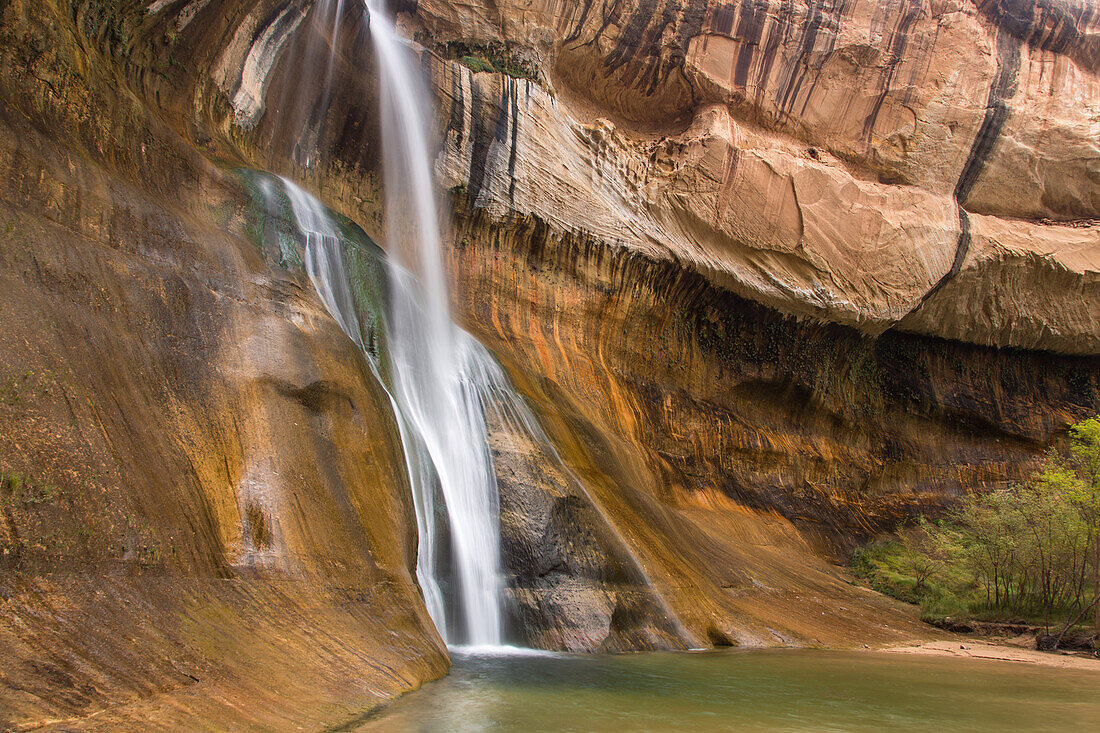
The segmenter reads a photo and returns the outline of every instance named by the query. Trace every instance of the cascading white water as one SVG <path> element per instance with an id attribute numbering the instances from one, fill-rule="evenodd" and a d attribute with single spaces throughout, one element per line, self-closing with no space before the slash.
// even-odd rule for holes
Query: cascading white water
<path id="1" fill-rule="evenodd" d="M 363 332 L 352 291 L 343 249 L 344 244 L 328 212 L 320 201 L 288 179 L 283 179 L 284 188 L 300 231 L 305 238 L 304 263 L 308 274 L 323 303 L 342 329 L 363 351 L 380 383 L 386 387 L 380 367 L 371 350 L 367 348 L 367 337 Z M 406 418 L 393 393 L 387 389 L 398 425 L 406 459 L 406 467 L 414 490 L 413 495 L 418 534 L 418 580 L 424 593 L 426 605 L 441 635 L 448 639 L 443 596 L 431 566 L 423 560 L 436 558 L 435 543 L 437 533 L 431 496 L 435 478 L 430 457 L 415 429 Z M 273 193 L 265 187 L 263 193 L 271 199 Z M 412 277 L 403 272 L 403 280 L 408 281 Z"/>
<path id="2" fill-rule="evenodd" d="M 498 494 L 486 426 L 483 387 L 471 374 L 485 371 L 467 344 L 473 340 L 452 322 L 441 254 L 440 214 L 433 182 L 430 136 L 431 100 L 416 57 L 399 35 L 379 0 L 364 0 L 379 68 L 385 196 L 390 270 L 386 342 L 388 387 L 397 415 L 416 507 L 419 536 L 418 576 L 430 614 L 446 642 L 498 647 L 502 642 L 502 626 Z M 288 180 L 286 193 L 306 239 L 305 266 L 326 307 L 361 348 L 367 350 L 348 281 L 339 236 L 322 204 Z M 452 610 L 448 613 L 439 579 L 441 529 L 436 522 L 444 510 L 450 543 Z M 320 12 L 329 13 L 338 0 L 324 0 Z M 477 355 L 492 361 L 483 348 Z"/>
<path id="3" fill-rule="evenodd" d="M 499 502 L 482 409 L 458 354 L 458 330 L 451 320 L 441 254 L 440 224 L 432 173 L 430 125 L 432 104 L 416 57 L 398 35 L 380 0 L 366 0 L 372 37 L 379 66 L 385 192 L 391 268 L 391 302 L 388 339 L 394 394 L 404 419 L 419 437 L 414 483 L 429 522 L 427 535 L 434 533 L 434 485 L 426 468 L 433 467 L 445 505 L 465 635 L 447 634 L 447 641 L 461 640 L 476 646 L 494 646 L 502 643 L 501 585 L 499 567 Z M 429 536 L 421 543 L 419 565 L 423 576 L 435 574 L 435 544 Z M 407 273 L 415 273 L 420 286 Z"/>
<path id="4" fill-rule="evenodd" d="M 414 331 L 397 336 L 393 323 L 387 330 L 391 401 L 398 421 L 414 498 L 419 537 L 418 576 L 428 609 L 441 634 L 449 643 L 461 640 L 476 646 L 501 645 L 497 490 L 486 428 L 485 410 L 496 403 L 488 398 L 504 377 L 484 347 L 448 320 L 454 350 L 450 385 L 431 384 L 422 377 L 420 365 L 410 360 L 435 352 L 412 351 L 399 357 L 411 341 L 422 348 Z M 343 251 L 344 243 L 323 204 L 291 181 L 284 179 L 285 191 L 305 242 L 304 263 L 312 282 L 326 308 L 363 351 L 383 385 L 381 365 L 373 359 L 358 316 Z M 437 558 L 436 487 L 443 492 L 459 580 L 465 635 L 449 634 L 443 595 L 435 572 Z M 406 269 L 390 266 L 391 310 L 399 303 L 410 303 L 414 309 L 422 291 L 416 279 Z M 406 328 L 418 328 L 422 313 L 405 320 Z M 437 394 L 421 394 L 416 390 L 440 387 Z M 425 421 L 435 418 L 445 421 L 435 426 Z M 496 625 L 484 624 L 486 617 Z"/>
<path id="5" fill-rule="evenodd" d="M 451 324 L 458 389 L 457 397 L 470 439 L 469 449 L 482 468 L 493 521 L 497 523 L 498 508 L 494 466 L 488 440 L 489 425 L 504 440 L 518 439 L 521 445 L 533 443 L 544 456 L 567 475 L 579 490 L 586 493 L 584 485 L 564 462 L 529 407 L 512 386 L 504 372 L 486 348 L 471 335 Z M 379 362 L 373 349 L 366 346 L 373 339 L 360 320 L 349 274 L 344 241 L 325 207 L 318 200 L 289 180 L 284 179 L 285 191 L 306 244 L 303 261 L 321 300 L 345 332 L 359 345 L 383 387 L 400 380 L 395 371 L 407 366 L 391 360 L 388 371 Z M 422 438 L 417 423 L 410 421 L 394 392 L 387 388 L 398 423 L 412 487 L 420 542 L 418 578 L 425 595 L 426 604 L 443 637 L 448 639 L 442 590 L 428 561 L 437 558 L 434 489 L 442 482 L 431 451 Z M 641 564 L 626 547 L 625 541 L 616 531 L 615 536 L 622 544 L 642 584 L 654 592 L 654 600 L 684 640 L 693 638 L 655 587 Z M 391 299 L 400 296 L 416 302 L 420 285 L 408 271 L 390 266 Z M 271 205 L 274 193 L 266 180 L 259 186 Z M 499 646 L 486 643 L 471 635 L 471 643 L 486 646 Z M 386 370 L 392 375 L 390 381 L 383 378 Z M 607 527 L 614 532 L 614 525 L 608 520 Z"/>
<path id="6" fill-rule="evenodd" d="M 365 344 L 344 264 L 343 244 L 326 209 L 317 199 L 288 179 L 283 178 L 284 187 L 300 230 L 306 238 L 304 262 L 308 274 L 323 303 L 345 332 L 365 351 Z"/>

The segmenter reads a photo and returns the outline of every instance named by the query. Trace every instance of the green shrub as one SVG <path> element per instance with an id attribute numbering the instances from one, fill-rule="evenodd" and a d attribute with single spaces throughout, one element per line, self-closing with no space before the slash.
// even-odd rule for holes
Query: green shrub
<path id="1" fill-rule="evenodd" d="M 466 55 L 459 59 L 460 62 L 475 72 L 493 72 L 497 70 L 492 63 L 486 59 L 470 55 Z"/>
<path id="2" fill-rule="evenodd" d="M 491 72 L 500 73 L 519 79 L 526 79 L 540 83 L 537 65 L 526 59 L 520 52 L 509 46 L 499 42 L 471 43 L 460 41 L 452 41 L 434 46 L 436 52 L 444 58 L 458 61 L 475 72 Z"/>
<path id="3" fill-rule="evenodd" d="M 930 619 L 962 615 L 985 620 L 1028 620 L 1044 625 L 1049 635 L 1053 623 L 1059 641 L 1072 626 L 1091 620 L 1100 628 L 1100 418 L 1096 417 L 1071 427 L 1069 451 L 1049 453 L 1041 468 L 1023 482 L 993 492 L 964 496 L 947 520 L 933 524 L 922 520 L 918 526 L 901 532 L 898 538 L 874 543 L 856 550 L 850 561 L 851 570 L 881 592 L 922 606 L 922 616 Z"/>

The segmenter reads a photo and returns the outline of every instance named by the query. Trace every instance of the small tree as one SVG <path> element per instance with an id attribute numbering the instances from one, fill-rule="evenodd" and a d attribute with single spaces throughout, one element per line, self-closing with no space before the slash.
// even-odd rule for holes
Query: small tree
<path id="1" fill-rule="evenodd" d="M 1075 425 L 1071 430 L 1071 465 L 1078 479 L 1071 490 L 1069 497 L 1084 523 L 1087 547 L 1087 557 L 1091 573 L 1091 607 L 1094 612 L 1093 624 L 1096 631 L 1100 634 L 1100 418 L 1093 418 Z"/>
<path id="2" fill-rule="evenodd" d="M 1066 619 L 1056 639 L 1060 642 L 1068 630 L 1093 614 L 1093 622 L 1100 631 L 1100 418 L 1092 418 L 1071 428 L 1069 453 L 1050 452 L 1041 469 L 1021 483 L 1000 490 L 963 497 L 947 525 L 925 526 L 941 558 L 949 556 L 948 562 L 968 569 L 985 593 L 985 606 L 990 609 L 1030 617 L 1040 616 L 1049 636 L 1051 623 L 1057 615 Z"/>
<path id="3" fill-rule="evenodd" d="M 901 540 L 905 566 L 914 579 L 913 593 L 918 597 L 925 589 L 926 585 L 930 580 L 941 572 L 944 566 L 942 555 L 937 548 L 930 530 L 931 525 L 922 517 L 916 531 L 903 534 Z"/>

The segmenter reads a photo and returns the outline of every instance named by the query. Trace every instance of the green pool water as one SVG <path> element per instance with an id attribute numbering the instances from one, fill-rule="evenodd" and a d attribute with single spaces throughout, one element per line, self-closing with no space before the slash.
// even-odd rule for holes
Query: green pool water
<path id="1" fill-rule="evenodd" d="M 1100 731 L 1100 673 L 1039 667 L 1017 663 L 865 652 L 802 650 L 763 650 L 678 654 L 580 655 L 455 653 L 452 673 L 346 729 L 364 731 L 427 732 L 510 731 L 533 733 L 541 731 L 682 731 L 686 732 L 741 731 Z"/>

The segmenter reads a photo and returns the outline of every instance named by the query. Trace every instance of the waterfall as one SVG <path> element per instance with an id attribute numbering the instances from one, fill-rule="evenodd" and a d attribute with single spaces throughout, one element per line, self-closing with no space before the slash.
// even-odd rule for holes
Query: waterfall
<path id="1" fill-rule="evenodd" d="M 502 642 L 502 622 L 498 492 L 486 424 L 487 395 L 492 389 L 482 378 L 499 368 L 481 345 L 452 322 L 441 250 L 440 212 L 433 180 L 431 135 L 432 101 L 416 56 L 397 33 L 380 0 L 365 0 L 379 72 L 389 281 L 383 364 L 368 348 L 368 338 L 357 315 L 339 232 L 323 205 L 292 182 L 284 181 L 286 194 L 306 243 L 305 266 L 320 298 L 345 332 L 366 352 L 376 373 L 389 392 L 401 435 L 415 505 L 419 537 L 417 574 L 431 618 L 447 643 L 498 647 Z M 317 11 L 327 15 L 338 0 L 324 0 Z"/>
<path id="2" fill-rule="evenodd" d="M 417 575 L 427 609 L 443 639 L 451 646 L 496 647 L 502 646 L 504 585 L 501 568 L 500 503 L 489 430 L 499 439 L 530 441 L 586 495 L 588 491 L 562 460 L 535 417 L 486 348 L 452 321 L 442 253 L 440 209 L 433 180 L 431 135 L 432 101 L 416 54 L 397 33 L 380 0 L 363 0 L 378 66 L 387 246 L 384 254 L 357 227 L 337 223 L 325 205 L 290 180 L 281 179 L 285 199 L 279 201 L 278 181 L 260 176 L 255 188 L 266 200 L 267 215 L 278 217 L 288 203 L 304 246 L 300 258 L 323 304 L 347 335 L 360 347 L 393 408 L 412 492 L 418 534 Z M 603 518 L 613 538 L 680 638 L 692 639 L 608 517 Z M 334 40 L 347 0 L 318 0 L 314 27 L 331 27 Z M 324 73 L 322 103 L 327 105 L 334 61 L 330 58 Z M 293 263 L 298 254 L 277 238 L 279 260 Z M 602 516 L 598 503 L 587 498 Z M 335 39 L 330 54 L 337 54 Z"/>
<path id="3" fill-rule="evenodd" d="M 452 321 L 441 253 L 440 221 L 433 181 L 430 126 L 433 104 L 416 57 L 400 37 L 379 0 L 367 0 L 371 33 L 379 69 L 386 211 L 391 272 L 391 293 L 388 341 L 393 374 L 393 391 L 403 419 L 417 435 L 413 489 L 425 509 L 428 535 L 433 533 L 435 482 L 429 480 L 433 468 L 447 516 L 465 636 L 452 632 L 444 637 L 450 642 L 461 640 L 476 646 L 501 644 L 502 630 L 498 495 L 482 408 L 463 366 L 459 331 Z M 419 573 L 426 578 L 434 573 L 437 560 L 433 538 L 421 536 Z"/>
<path id="4" fill-rule="evenodd" d="M 413 495 L 419 540 L 417 574 L 429 612 L 442 636 L 452 645 L 463 642 L 476 646 L 500 646 L 499 531 L 499 511 L 494 460 L 489 445 L 490 425 L 500 440 L 530 442 L 586 496 L 587 488 L 562 459 L 532 411 L 487 349 L 471 335 L 448 321 L 454 358 L 453 391 L 434 394 L 402 394 L 398 386 L 413 389 L 421 377 L 419 368 L 398 355 L 409 346 L 394 333 L 393 308 L 396 303 L 422 301 L 422 286 L 414 276 L 381 254 L 367 255 L 387 260 L 388 316 L 378 317 L 351 282 L 362 279 L 353 265 L 356 247 L 339 231 L 325 205 L 290 180 L 282 179 L 284 191 L 304 242 L 303 263 L 321 301 L 346 334 L 362 349 L 373 372 L 389 396 L 397 421 Z M 435 520 L 445 510 L 459 585 L 456 614 L 460 626 L 449 634 L 447 604 L 437 571 L 441 556 L 438 545 L 442 529 Z M 621 548 L 642 586 L 653 591 L 653 599 L 681 639 L 693 639 L 609 518 L 603 517 L 611 537 Z M 425 424 L 413 410 L 433 405 L 444 398 L 458 409 L 448 417 L 456 422 L 436 427 Z M 477 626 L 475 613 L 489 606 L 494 610 L 496 627 Z M 279 208 L 272 185 L 265 179 L 258 183 L 271 211 Z M 456 477 L 470 482 L 458 486 L 460 502 L 457 511 L 446 488 Z M 463 567 L 463 551 L 484 550 L 471 559 L 487 565 Z M 467 576 L 485 584 L 472 587 L 480 593 L 462 593 Z M 443 444 L 443 453 L 433 452 L 433 446 L 457 434 L 458 438 Z M 589 499 L 593 507 L 603 516 L 598 503 Z"/>
<path id="5" fill-rule="evenodd" d="M 409 421 L 383 377 L 383 369 L 374 350 L 368 347 L 376 334 L 365 334 L 361 324 L 344 253 L 344 244 L 327 210 L 317 199 L 288 179 L 283 178 L 284 188 L 299 229 L 305 240 L 304 264 L 311 281 L 323 304 L 344 331 L 364 352 L 376 376 L 388 393 L 397 421 L 406 460 L 406 466 L 413 489 L 414 507 L 418 532 L 418 581 L 424 594 L 426 605 L 441 635 L 448 640 L 443 594 L 433 572 L 436 555 L 435 544 L 437 533 L 432 495 L 435 481 L 431 459 L 415 428 Z M 402 281 L 411 281 L 411 275 L 402 272 Z M 264 194 L 271 198 L 272 193 L 265 188 Z"/>

